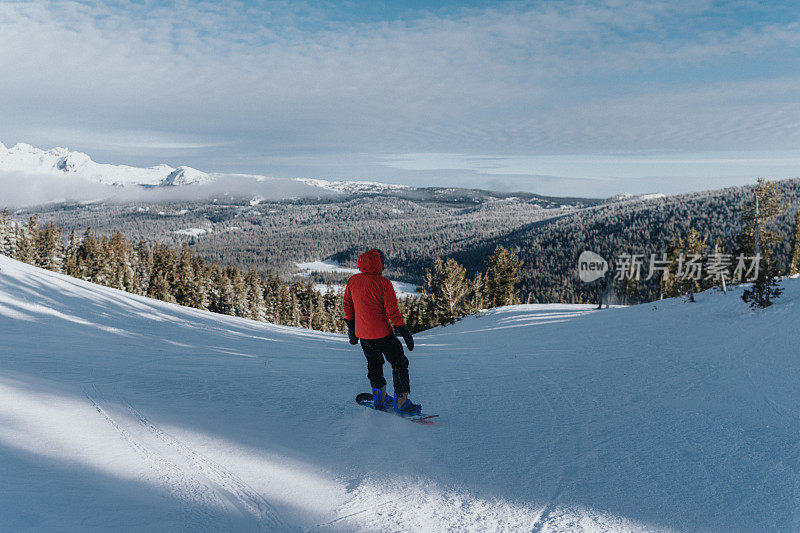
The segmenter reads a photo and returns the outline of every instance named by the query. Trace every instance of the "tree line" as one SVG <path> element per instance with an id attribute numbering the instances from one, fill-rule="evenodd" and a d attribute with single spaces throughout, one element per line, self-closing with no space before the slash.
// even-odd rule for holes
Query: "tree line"
<path id="1" fill-rule="evenodd" d="M 112 236 L 117 229 L 132 240 L 144 239 L 152 246 L 163 242 L 179 249 L 185 241 L 196 254 L 221 264 L 232 263 L 244 272 L 251 267 L 265 274 L 274 272 L 289 279 L 298 261 L 336 259 L 344 266 L 353 266 L 365 243 L 383 249 L 392 259 L 392 278 L 421 286 L 436 257 L 451 258 L 464 266 L 470 279 L 487 268 L 487 259 L 500 244 L 523 260 L 522 278 L 517 288 L 522 302 L 594 303 L 600 298 L 597 284 L 583 284 L 577 275 L 576 260 L 582 250 L 591 250 L 610 260 L 622 253 L 666 253 L 672 241 L 693 229 L 732 250 L 742 227 L 741 209 L 752 196 L 753 186 L 675 195 L 656 199 L 569 203 L 564 208 L 540 208 L 536 198 L 441 197 L 401 198 L 380 195 L 261 203 L 253 205 L 248 201 L 142 203 L 131 205 L 104 204 L 44 206 L 16 213 L 21 218 L 33 214 L 79 232 L 89 226 L 100 235 Z M 800 179 L 774 182 L 792 206 L 770 223 L 783 240 L 774 245 L 778 271 L 786 271 L 790 245 L 789 235 L 800 195 Z M 627 303 L 652 301 L 663 295 L 658 279 L 628 287 Z M 312 273 L 307 280 L 320 284 L 341 284 L 347 276 L 333 273 Z M 559 206 L 554 202 L 541 204 L 545 207 Z"/>
<path id="2" fill-rule="evenodd" d="M 102 285 L 165 301 L 218 313 L 274 323 L 340 333 L 346 332 L 340 293 L 330 284 L 325 291 L 317 290 L 311 281 L 285 280 L 273 272 L 261 273 L 252 268 L 242 270 L 233 265 L 221 266 L 194 253 L 185 241 L 178 249 L 163 243 L 152 245 L 144 241 L 133 242 L 118 231 L 110 236 L 96 236 L 89 227 L 79 235 L 73 228 L 64 239 L 63 228 L 51 221 L 42 225 L 35 214 L 24 223 L 14 222 L 7 211 L 0 213 L 0 253 L 29 264 Z M 520 282 L 522 262 L 511 252 L 500 245 L 489 259 L 487 271 L 468 280 L 464 267 L 452 260 L 435 259 L 426 276 L 425 289 L 421 296 L 401 299 L 398 304 L 410 328 L 416 332 L 452 322 L 484 308 L 519 302 L 516 286 Z"/>
<path id="3" fill-rule="evenodd" d="M 752 189 L 752 197 L 742 203 L 740 230 L 731 241 L 712 238 L 709 232 L 702 232 L 692 227 L 687 233 L 670 242 L 667 255 L 669 264 L 658 281 L 660 298 L 686 296 L 693 302 L 695 293 L 716 287 L 724 289 L 728 284 L 743 281 L 726 275 L 680 277 L 684 257 L 702 258 L 703 263 L 697 267 L 707 267 L 710 262 L 720 257 L 748 257 L 757 258 L 757 269 L 752 273 L 755 277 L 751 286 L 743 291 L 742 299 L 755 309 L 768 307 L 782 292 L 779 283 L 781 275 L 794 275 L 800 273 L 800 211 L 795 214 L 792 230 L 788 232 L 786 227 L 780 228 L 780 217 L 788 211 L 789 205 L 779 184 L 761 179 Z M 622 292 L 634 297 L 636 292 L 635 284 L 623 284 Z M 789 253 L 782 245 L 786 241 L 790 241 Z M 785 235 L 789 233 L 789 240 Z"/>
<path id="4" fill-rule="evenodd" d="M 344 266 L 354 266 L 366 245 L 382 249 L 392 260 L 392 278 L 422 286 L 426 268 L 430 267 L 435 257 L 451 257 L 460 250 L 469 249 L 488 238 L 500 236 L 525 224 L 561 214 L 577 207 L 545 209 L 522 198 L 486 201 L 480 198 L 448 199 L 427 198 L 416 200 L 383 196 L 346 198 L 250 203 L 177 202 L 127 205 L 110 204 L 72 205 L 65 204 L 44 206 L 16 212 L 15 216 L 26 219 L 30 214 L 39 214 L 42 220 L 52 220 L 69 230 L 74 228 L 81 233 L 88 226 L 99 235 L 111 236 L 117 229 L 132 240 L 145 240 L 151 244 L 164 243 L 177 247 L 187 241 L 194 253 L 221 264 L 232 263 L 241 269 L 253 268 L 264 273 L 271 271 L 287 277 L 294 273 L 298 262 L 334 259 Z M 330 273 L 311 273 L 309 277 L 317 284 L 342 283 L 347 277 Z M 467 268 L 471 276 L 486 267 L 486 260 L 497 246 L 491 246 Z"/>
<path id="5" fill-rule="evenodd" d="M 485 260 L 486 255 L 499 244 L 515 252 L 524 262 L 522 279 L 519 288 L 523 300 L 538 303 L 596 303 L 601 297 L 600 283 L 583 283 L 578 276 L 577 259 L 582 250 L 590 250 L 611 261 L 623 253 L 644 255 L 668 253 L 678 238 L 686 238 L 693 229 L 701 236 L 708 235 L 708 248 L 713 253 L 714 245 L 733 254 L 739 249 L 738 239 L 748 223 L 742 213 L 751 204 L 756 186 L 744 186 L 644 200 L 612 202 L 562 214 L 545 220 L 529 223 L 502 236 L 490 238 L 449 255 L 465 266 L 468 272 L 474 272 Z M 767 182 L 783 197 L 786 209 L 763 223 L 780 238 L 772 247 L 775 267 L 779 273 L 789 272 L 789 259 L 793 251 L 791 237 L 800 198 L 800 179 Z M 650 280 L 633 283 L 612 282 L 612 292 L 619 296 L 618 302 L 630 304 L 653 301 L 672 293 L 665 293 L 658 276 Z"/>

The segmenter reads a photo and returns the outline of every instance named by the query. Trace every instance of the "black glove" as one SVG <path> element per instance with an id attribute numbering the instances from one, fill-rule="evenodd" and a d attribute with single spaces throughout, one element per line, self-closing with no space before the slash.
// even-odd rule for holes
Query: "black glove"
<path id="1" fill-rule="evenodd" d="M 349 341 L 351 345 L 356 345 L 359 341 L 358 337 L 355 334 L 355 320 L 346 321 L 348 331 Z"/>
<path id="2" fill-rule="evenodd" d="M 414 347 L 414 340 L 412 335 L 407 326 L 403 325 L 396 328 L 398 333 L 402 336 L 404 340 L 409 351 L 413 351 Z"/>

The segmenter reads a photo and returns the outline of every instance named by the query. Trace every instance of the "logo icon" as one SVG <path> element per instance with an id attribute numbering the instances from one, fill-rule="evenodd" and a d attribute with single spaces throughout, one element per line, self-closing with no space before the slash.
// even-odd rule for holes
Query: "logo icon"
<path id="1" fill-rule="evenodd" d="M 603 257 L 591 251 L 588 250 L 581 253 L 578 260 L 578 265 L 579 277 L 585 284 L 596 280 L 604 276 L 608 270 L 608 263 Z"/>

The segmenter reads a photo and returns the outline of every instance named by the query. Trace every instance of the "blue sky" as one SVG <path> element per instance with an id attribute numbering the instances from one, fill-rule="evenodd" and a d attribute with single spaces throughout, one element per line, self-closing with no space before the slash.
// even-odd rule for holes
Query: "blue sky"
<path id="1" fill-rule="evenodd" d="M 775 178 L 800 175 L 800 9 L 795 2 L 639 1 L 465 2 L 379 1 L 363 2 L 67 2 L 51 0 L 0 3 L 0 142 L 77 148 L 106 163 L 188 165 L 206 170 L 339 179 L 370 179 L 422 185 L 458 185 L 565 195 L 606 196 L 622 192 L 681 192 L 750 182 L 759 176 Z"/>

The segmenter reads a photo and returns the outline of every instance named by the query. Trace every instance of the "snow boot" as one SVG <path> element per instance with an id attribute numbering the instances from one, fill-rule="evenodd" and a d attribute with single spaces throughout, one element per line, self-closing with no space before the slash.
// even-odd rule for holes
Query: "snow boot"
<path id="1" fill-rule="evenodd" d="M 413 404 L 408 398 L 401 407 L 397 405 L 397 399 L 395 398 L 394 402 L 393 407 L 396 413 L 403 415 L 416 415 L 421 413 L 421 404 Z"/>
<path id="2" fill-rule="evenodd" d="M 380 409 L 384 409 L 393 405 L 394 401 L 391 395 L 390 396 L 387 392 L 386 396 L 385 401 L 381 401 L 382 394 L 382 390 L 379 388 L 372 388 L 373 398 L 373 407 Z"/>

